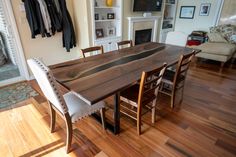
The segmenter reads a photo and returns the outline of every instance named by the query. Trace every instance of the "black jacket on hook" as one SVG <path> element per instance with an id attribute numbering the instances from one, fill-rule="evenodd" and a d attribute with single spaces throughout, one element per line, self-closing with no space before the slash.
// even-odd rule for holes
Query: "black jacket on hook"
<path id="1" fill-rule="evenodd" d="M 59 12 L 54 0 L 44 0 L 47 6 L 47 9 L 50 17 L 52 33 L 54 35 L 56 31 L 62 31 L 63 33 L 62 39 L 63 41 L 63 48 L 64 46 L 69 53 L 70 49 L 76 46 L 76 42 L 75 33 L 70 15 L 67 9 L 66 2 L 65 0 L 58 0 L 57 2 L 60 6 L 60 10 Z M 44 22 L 42 14 L 40 8 L 40 6 L 37 0 L 22 0 L 24 3 L 26 14 L 27 19 L 29 24 L 32 36 L 34 39 L 36 35 L 41 34 L 43 38 L 44 36 L 50 37 L 50 34 L 46 31 Z"/>
<path id="2" fill-rule="evenodd" d="M 52 28 L 52 32 L 54 35 L 56 30 L 58 32 L 62 31 L 62 18 L 60 13 L 58 13 L 55 5 L 53 0 L 45 0 L 45 1 L 47 5 L 48 10 L 50 17 L 52 26 L 51 30 Z"/>
<path id="3" fill-rule="evenodd" d="M 60 5 L 62 14 L 62 18 L 63 32 L 63 47 L 65 47 L 68 53 L 69 51 L 70 53 L 70 49 L 76 46 L 76 42 L 75 33 L 73 26 L 73 24 L 69 13 L 67 9 L 65 0 L 59 0 Z"/>
<path id="4" fill-rule="evenodd" d="M 28 21 L 31 32 L 31 37 L 34 38 L 35 38 L 36 35 L 41 34 L 43 38 L 44 36 L 45 38 L 46 32 L 40 9 L 40 7 L 37 1 L 33 0 L 23 0 L 26 13 L 26 17 Z"/>

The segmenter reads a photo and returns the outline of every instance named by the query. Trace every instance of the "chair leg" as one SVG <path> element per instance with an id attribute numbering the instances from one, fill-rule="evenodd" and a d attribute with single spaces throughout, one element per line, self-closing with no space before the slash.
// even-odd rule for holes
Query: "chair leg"
<path id="1" fill-rule="evenodd" d="M 101 108 L 103 109 L 100 109 L 101 120 L 102 122 L 103 130 L 107 129 L 106 128 L 105 119 L 105 108 Z"/>
<path id="2" fill-rule="evenodd" d="M 156 98 L 152 103 L 153 103 L 152 108 L 152 123 L 154 124 L 156 120 L 156 100 L 157 102 Z"/>
<path id="3" fill-rule="evenodd" d="M 71 118 L 70 116 L 67 112 L 65 115 L 66 128 L 67 132 L 66 147 L 66 152 L 69 153 L 70 151 L 72 139 L 72 136 L 73 132 Z"/>
<path id="4" fill-rule="evenodd" d="M 219 72 L 221 74 L 223 70 L 225 62 L 221 62 L 221 66 Z"/>
<path id="5" fill-rule="evenodd" d="M 183 86 L 181 94 L 180 104 L 181 104 L 183 100 L 184 88 Z"/>
<path id="6" fill-rule="evenodd" d="M 152 123 L 154 124 L 156 120 L 156 114 L 155 111 L 156 113 L 156 108 L 154 106 L 152 109 Z"/>
<path id="7" fill-rule="evenodd" d="M 141 107 L 139 107 L 137 113 L 137 134 L 140 135 L 141 133 Z"/>
<path id="8" fill-rule="evenodd" d="M 230 67 L 232 70 L 233 66 L 234 62 L 235 62 L 236 58 L 232 58 Z"/>
<path id="9" fill-rule="evenodd" d="M 52 134 L 55 130 L 55 127 L 56 115 L 55 111 L 52 106 L 52 104 L 48 101 L 50 112 L 50 131 Z"/>
<path id="10" fill-rule="evenodd" d="M 195 55 L 194 57 L 194 68 L 197 68 L 197 65 L 198 59 Z"/>
<path id="11" fill-rule="evenodd" d="M 141 117 L 138 117 L 137 122 L 137 134 L 140 135 L 141 133 Z"/>
<path id="12" fill-rule="evenodd" d="M 171 108 L 174 108 L 175 98 L 176 92 L 175 94 L 175 89 L 172 90 L 171 99 Z"/>

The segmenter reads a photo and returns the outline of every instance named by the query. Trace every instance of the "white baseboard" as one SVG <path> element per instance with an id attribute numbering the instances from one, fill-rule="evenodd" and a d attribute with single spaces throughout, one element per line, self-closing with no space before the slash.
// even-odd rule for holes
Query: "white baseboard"
<path id="1" fill-rule="evenodd" d="M 18 77 L 10 79 L 3 81 L 0 82 L 0 87 L 12 84 L 23 81 L 27 80 L 25 78 L 20 76 L 21 77 Z"/>

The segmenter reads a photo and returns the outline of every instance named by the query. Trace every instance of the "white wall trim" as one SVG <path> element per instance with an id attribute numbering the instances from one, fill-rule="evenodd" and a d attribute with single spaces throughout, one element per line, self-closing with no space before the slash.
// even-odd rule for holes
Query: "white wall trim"
<path id="1" fill-rule="evenodd" d="M 133 36 L 134 30 L 134 23 L 143 22 L 154 22 L 153 30 L 152 41 L 155 42 L 157 41 L 157 37 L 158 25 L 159 18 L 162 18 L 159 16 L 155 16 L 145 17 L 142 16 L 138 17 L 127 17 L 129 25 L 128 28 L 129 26 L 128 32 L 128 36 L 129 40 L 135 40 L 133 39 L 132 39 L 134 35 Z"/>
<path id="2" fill-rule="evenodd" d="M 216 27 L 219 23 L 219 22 L 221 15 L 224 4 L 224 0 L 219 0 L 218 2 L 218 6 L 219 10 L 217 15 L 216 13 L 216 18 L 214 19 L 216 19 L 214 24 Z"/>
<path id="3" fill-rule="evenodd" d="M 4 86 L 18 82 L 25 81 L 25 78 L 21 76 L 19 77 L 18 77 L 6 80 L 0 81 L 0 87 Z"/>
<path id="4" fill-rule="evenodd" d="M 23 76 L 23 78 L 28 80 L 30 79 L 29 72 L 27 67 L 26 60 L 24 54 L 23 49 L 20 38 L 16 23 L 16 21 L 13 12 L 11 1 L 7 0 L 5 0 L 3 1 L 6 6 L 7 16 L 8 14 L 9 18 L 13 35 L 14 35 L 14 39 L 16 43 L 16 49 L 17 53 L 16 55 L 18 59 L 18 66 L 20 70 L 21 75 L 21 79 Z"/>

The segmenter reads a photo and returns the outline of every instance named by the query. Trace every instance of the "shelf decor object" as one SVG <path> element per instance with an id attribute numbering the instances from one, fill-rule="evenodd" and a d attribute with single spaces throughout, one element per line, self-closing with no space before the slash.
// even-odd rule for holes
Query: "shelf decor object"
<path id="1" fill-rule="evenodd" d="M 202 3 L 200 9 L 200 14 L 198 15 L 203 16 L 208 16 L 210 11 L 211 4 L 209 3 Z"/>
<path id="2" fill-rule="evenodd" d="M 96 34 L 97 38 L 101 38 L 104 37 L 103 29 L 96 29 Z"/>
<path id="3" fill-rule="evenodd" d="M 95 20 L 99 20 L 99 14 L 95 13 Z"/>
<path id="4" fill-rule="evenodd" d="M 107 19 L 115 19 L 115 14 L 113 13 L 108 13 L 107 15 Z"/>
<path id="5" fill-rule="evenodd" d="M 108 36 L 115 36 L 116 32 L 114 31 L 116 30 L 115 27 L 109 27 L 108 29 L 107 27 L 107 32 Z"/>
<path id="6" fill-rule="evenodd" d="M 189 19 L 193 19 L 194 17 L 195 10 L 195 6 L 181 6 L 180 14 L 180 18 Z"/>
<path id="7" fill-rule="evenodd" d="M 108 7 L 112 7 L 113 3 L 113 0 L 106 0 L 106 4 Z"/>

